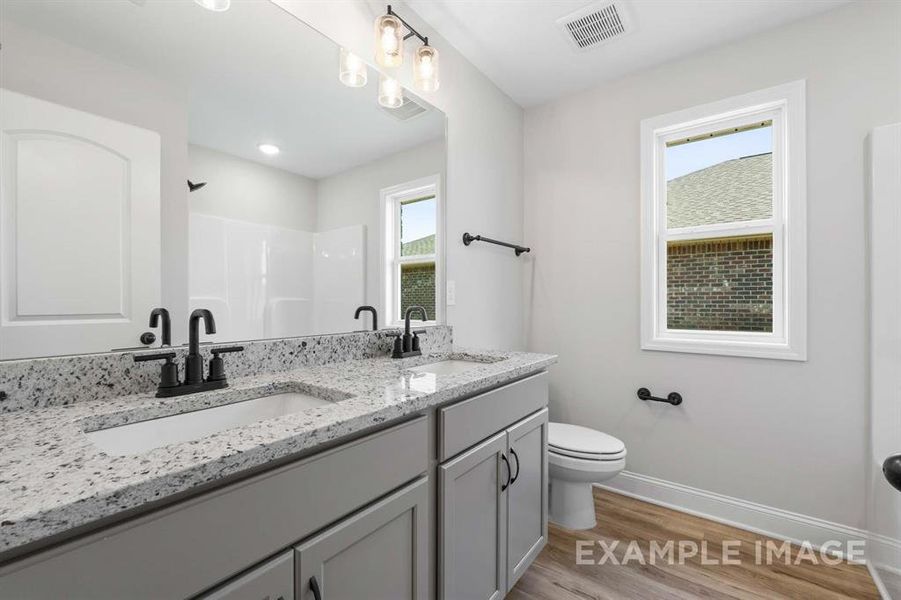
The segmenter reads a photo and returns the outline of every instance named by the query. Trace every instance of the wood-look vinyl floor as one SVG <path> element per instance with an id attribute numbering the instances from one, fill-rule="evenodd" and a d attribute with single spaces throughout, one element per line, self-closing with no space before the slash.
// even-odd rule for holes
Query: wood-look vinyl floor
<path id="1" fill-rule="evenodd" d="M 771 565 L 755 563 L 757 543 L 762 544 L 764 557 L 767 539 L 779 548 L 782 542 L 756 534 L 596 488 L 594 497 L 599 524 L 591 531 L 572 531 L 550 525 L 548 545 L 506 598 L 510 600 L 672 599 L 717 598 L 756 599 L 832 599 L 879 600 L 879 594 L 865 566 L 845 562 L 835 565 L 824 564 L 817 553 L 818 565 L 807 556 L 796 565 L 800 548 L 793 545 L 788 565 L 784 557 L 773 561 Z M 699 544 L 706 540 L 708 560 L 722 561 L 723 542 L 734 540 L 739 553 L 739 565 L 703 564 L 700 556 L 686 558 L 683 564 L 671 564 L 658 558 L 650 565 L 651 544 L 663 549 L 668 540 Z M 632 539 L 636 541 L 646 564 L 641 564 L 633 552 L 627 564 L 597 563 L 605 554 L 600 548 L 583 555 L 594 559 L 591 564 L 577 565 L 577 540 L 604 541 L 609 549 L 614 540 L 621 540 L 612 553 L 622 562 Z"/>

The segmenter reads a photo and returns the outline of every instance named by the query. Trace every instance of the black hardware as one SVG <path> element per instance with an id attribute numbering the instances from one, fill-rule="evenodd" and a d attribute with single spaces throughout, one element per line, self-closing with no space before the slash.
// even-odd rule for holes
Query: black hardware
<path id="1" fill-rule="evenodd" d="M 372 306 L 367 305 L 363 305 L 358 307 L 355 312 L 354 318 L 359 319 L 361 313 L 368 310 L 372 315 L 372 331 L 378 331 L 378 316 L 376 308 Z"/>
<path id="2" fill-rule="evenodd" d="M 196 385 L 203 383 L 203 359 L 199 351 L 199 323 L 203 319 L 206 334 L 215 334 L 216 330 L 215 321 L 211 312 L 206 309 L 195 309 L 191 314 L 189 318 L 189 352 L 185 360 L 185 386 Z"/>
<path id="3" fill-rule="evenodd" d="M 321 592 L 317 581 L 315 576 L 312 576 L 309 581 L 309 586 L 314 596 L 314 600 L 322 600 Z"/>
<path id="4" fill-rule="evenodd" d="M 189 193 L 197 190 L 203 188 L 206 184 L 206 182 L 200 182 L 195 184 L 189 180 L 187 180 L 188 187 L 189 189 Z"/>
<path id="5" fill-rule="evenodd" d="M 209 366 L 209 374 L 207 378 L 207 382 L 222 381 L 226 381 L 226 376 L 224 366 L 224 362 L 220 355 L 226 353 L 240 352 L 244 350 L 244 346 L 233 346 L 216 348 L 211 350 L 213 357 L 210 361 Z"/>
<path id="6" fill-rule="evenodd" d="M 506 466 L 506 474 L 507 472 L 506 482 L 502 485 L 501 490 L 502 491 L 506 490 L 510 485 L 512 483 L 511 478 L 511 469 L 510 464 L 505 454 L 501 453 L 501 458 Z"/>
<path id="7" fill-rule="evenodd" d="M 647 388 L 640 388 L 637 392 L 638 398 L 644 401 L 648 400 L 668 403 L 674 406 L 680 405 L 683 401 L 681 394 L 674 392 L 670 393 L 666 398 L 654 397 Z"/>
<path id="8" fill-rule="evenodd" d="M 888 457 L 883 464 L 883 473 L 888 482 L 897 490 L 901 491 L 901 454 L 896 454 Z"/>
<path id="9" fill-rule="evenodd" d="M 404 334 L 395 336 L 392 354 L 392 358 L 405 358 L 421 355 L 420 341 L 417 334 L 425 333 L 425 330 L 419 330 L 411 331 L 411 326 L 410 322 L 412 313 L 417 312 L 421 314 L 423 322 L 428 319 L 426 311 L 423 306 L 409 306 L 405 312 L 405 325 Z"/>
<path id="10" fill-rule="evenodd" d="M 143 333 L 142 333 L 139 339 L 142 344 L 147 345 L 152 345 L 156 340 L 156 335 L 152 332 L 148 331 Z"/>
<path id="11" fill-rule="evenodd" d="M 425 46 L 429 46 L 428 38 L 420 34 L 401 17 L 397 13 L 392 10 L 391 5 L 387 5 L 387 14 L 396 17 L 407 29 L 409 33 L 406 34 L 403 39 L 405 40 L 411 37 L 416 36 L 422 41 Z"/>
<path id="12" fill-rule="evenodd" d="M 469 246 L 474 241 L 480 241 L 514 249 L 516 256 L 520 256 L 521 254 L 530 252 L 530 247 L 526 247 L 496 240 L 479 235 L 473 236 L 467 232 L 464 233 L 462 238 L 464 245 Z"/>
<path id="13" fill-rule="evenodd" d="M 155 308 L 150 312 L 149 327 L 156 328 L 161 319 L 162 325 L 162 329 L 161 331 L 162 337 L 161 346 L 171 346 L 171 322 L 168 310 L 164 308 Z"/>
<path id="14" fill-rule="evenodd" d="M 174 360 L 176 356 L 176 352 L 165 352 L 160 353 L 136 355 L 132 358 L 136 362 L 140 362 L 160 360 L 166 360 L 161 368 L 157 397 L 163 397 L 174 394 L 168 393 L 180 387 L 180 382 L 178 372 L 178 367 Z"/>
<path id="15" fill-rule="evenodd" d="M 511 454 L 516 461 L 516 474 L 511 478 L 510 485 L 512 485 L 517 480 L 520 474 L 520 462 L 517 454 L 513 448 L 511 448 L 510 451 Z"/>

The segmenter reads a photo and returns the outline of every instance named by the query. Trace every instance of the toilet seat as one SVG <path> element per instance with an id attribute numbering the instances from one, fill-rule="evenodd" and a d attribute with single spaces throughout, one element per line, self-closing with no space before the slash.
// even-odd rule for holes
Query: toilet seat
<path id="1" fill-rule="evenodd" d="M 625 457 L 626 451 L 624 443 L 613 436 L 588 428 L 575 425 L 560 423 L 549 423 L 548 439 L 549 453 L 576 459 L 592 461 L 616 461 Z"/>

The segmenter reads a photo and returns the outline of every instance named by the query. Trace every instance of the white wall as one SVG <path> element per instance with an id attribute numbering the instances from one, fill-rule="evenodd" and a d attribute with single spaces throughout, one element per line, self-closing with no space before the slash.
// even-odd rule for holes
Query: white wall
<path id="1" fill-rule="evenodd" d="M 187 99 L 184 92 L 146 74 L 78 48 L 20 27 L 4 20 L 0 25 L 3 49 L 0 53 L 0 69 L 3 87 L 39 98 L 158 132 L 161 138 L 161 197 L 162 273 L 162 305 L 169 309 L 173 319 L 173 336 L 177 341 L 184 337 L 185 328 L 179 325 L 187 322 L 188 288 L 188 265 L 185 258 L 188 246 L 188 231 L 185 174 L 187 146 Z"/>
<path id="2" fill-rule="evenodd" d="M 464 247 L 460 240 L 464 230 L 513 241 L 522 241 L 522 110 L 448 43 L 423 23 L 416 14 L 399 1 L 391 6 L 420 30 L 441 53 L 441 90 L 422 96 L 447 114 L 448 122 L 446 234 L 447 278 L 456 282 L 457 304 L 448 308 L 448 323 L 454 326 L 455 341 L 465 345 L 502 348 L 522 347 L 522 259 L 517 259 L 511 251 L 483 244 Z M 378 2 L 310 2 L 303 0 L 272 0 L 309 24 L 366 59 L 372 56 L 372 24 L 375 17 L 384 12 L 385 4 Z M 410 88 L 412 79 L 408 63 L 398 74 L 399 80 Z"/>
<path id="3" fill-rule="evenodd" d="M 561 362 L 552 372 L 552 418 L 598 428 L 623 439 L 629 449 L 628 469 L 634 472 L 852 526 L 864 527 L 867 439 L 867 328 L 865 228 L 864 141 L 870 128 L 901 119 L 901 3 L 859 3 L 650 70 L 527 111 L 525 123 L 525 238 L 536 250 L 526 284 L 529 349 L 559 353 Z M 809 289 L 809 361 L 795 362 L 639 351 L 639 121 L 644 118 L 801 78 L 807 78 Z M 677 389 L 686 399 L 680 408 L 637 401 L 635 389 L 644 386 L 661 395 Z"/>
<path id="4" fill-rule="evenodd" d="M 197 145 L 190 145 L 188 151 L 188 178 L 193 182 L 207 182 L 206 186 L 193 192 L 188 195 L 190 211 L 253 223 L 310 231 L 316 231 L 316 180 L 283 170 L 240 158 Z"/>
<path id="5" fill-rule="evenodd" d="M 318 206 L 318 231 L 324 231 L 352 225 L 363 224 L 366 228 L 367 265 L 366 272 L 366 299 L 369 304 L 378 305 L 380 300 L 380 229 L 381 225 L 379 211 L 381 189 L 439 173 L 444 180 L 445 174 L 445 143 L 442 139 L 385 157 L 329 177 L 318 180 L 317 196 Z M 383 316 L 383 322 L 387 323 L 387 316 Z"/>

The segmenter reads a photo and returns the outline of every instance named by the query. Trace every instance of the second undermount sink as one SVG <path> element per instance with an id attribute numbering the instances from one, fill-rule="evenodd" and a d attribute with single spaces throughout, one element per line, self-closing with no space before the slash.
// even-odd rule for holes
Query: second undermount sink
<path id="1" fill-rule="evenodd" d="M 448 359 L 437 362 L 410 368 L 407 370 L 420 373 L 432 373 L 438 375 L 450 375 L 466 371 L 484 365 L 487 361 L 478 361 L 455 359 Z"/>
<path id="2" fill-rule="evenodd" d="M 195 440 L 226 430 L 299 412 L 311 408 L 332 404 L 332 401 L 311 394 L 295 391 L 282 391 L 254 398 L 202 409 L 86 432 L 87 437 L 106 454 L 120 456 L 138 454 L 167 445 Z"/>

